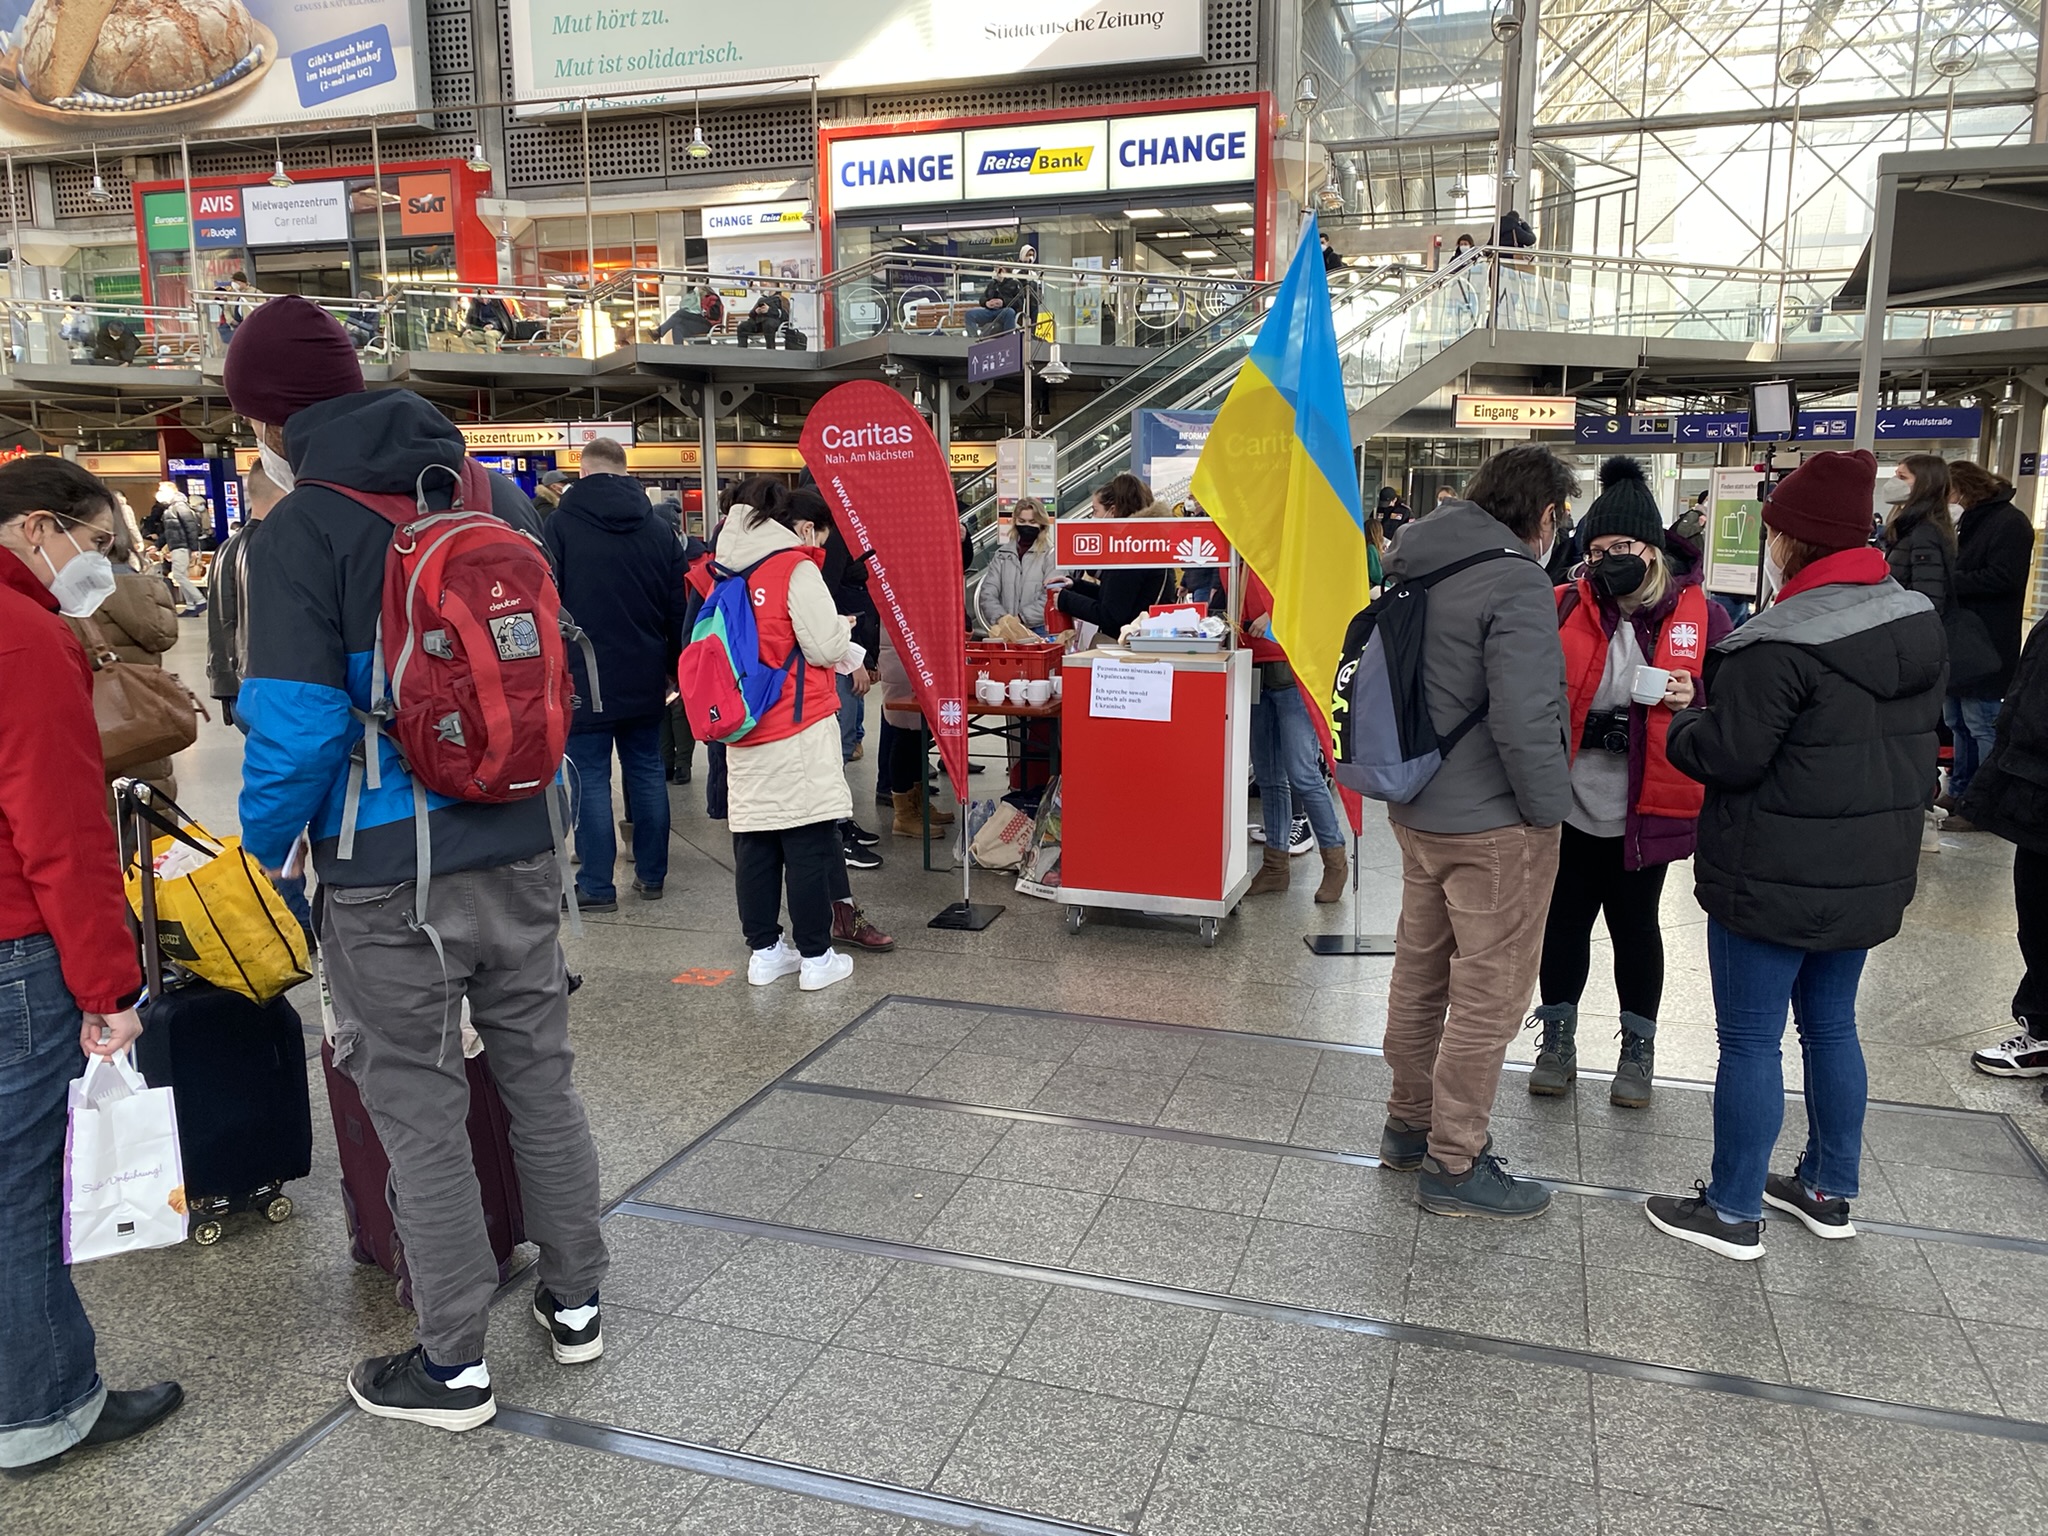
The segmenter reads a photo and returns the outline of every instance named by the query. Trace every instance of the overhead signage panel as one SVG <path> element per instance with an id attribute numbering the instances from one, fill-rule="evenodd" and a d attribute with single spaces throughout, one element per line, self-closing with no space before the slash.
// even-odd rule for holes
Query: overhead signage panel
<path id="1" fill-rule="evenodd" d="M 1640 445 L 1697 446 L 1750 441 L 1750 417 L 1746 411 L 1723 413 L 1692 413 L 1660 417 L 1617 415 L 1583 412 L 1575 419 L 1575 438 L 1579 443 L 1618 446 Z M 1981 435 L 1981 409 L 1948 406 L 1890 407 L 1878 411 L 1874 436 L 1879 440 L 1929 440 L 1972 439 Z M 1856 435 L 1856 411 L 1849 409 L 1824 409 L 1798 412 L 1795 440 L 1819 444 L 1847 445 Z M 1654 429 L 1667 422 L 1671 430 Z M 1497 397 L 1458 397 L 1477 400 Z"/>
<path id="2" fill-rule="evenodd" d="M 810 230 L 809 204 L 800 202 L 764 203 L 705 208 L 702 214 L 703 234 L 708 239 L 733 238 L 771 232 L 804 233 Z"/>
<path id="3" fill-rule="evenodd" d="M 1109 121 L 1109 184 L 1115 191 L 1240 183 L 1256 178 L 1257 110 L 1251 106 L 1202 112 L 1113 119 Z"/>
<path id="4" fill-rule="evenodd" d="M 1070 569 L 1197 567 L 1221 565 L 1230 559 L 1230 543 L 1212 519 L 1200 518 L 1062 518 L 1055 525 L 1057 566 Z"/>
<path id="5" fill-rule="evenodd" d="M 962 135 L 956 131 L 832 141 L 830 181 L 834 209 L 924 205 L 962 200 Z"/>
<path id="6" fill-rule="evenodd" d="M 407 237 L 451 234 L 454 229 L 453 187 L 451 175 L 446 172 L 401 175 L 397 182 L 401 233 Z"/>
<path id="7" fill-rule="evenodd" d="M 1496 427 L 1571 430 L 1575 421 L 1576 402 L 1571 396 L 1520 396 L 1459 394 L 1454 397 L 1454 426 L 1461 428 L 1481 428 Z"/>
<path id="8" fill-rule="evenodd" d="M 280 188 L 262 184 L 241 189 L 248 244 L 253 247 L 343 242 L 349 238 L 348 200 L 343 182 L 302 183 Z"/>
<path id="9" fill-rule="evenodd" d="M 991 199 L 1015 201 L 1066 194 L 1100 193 L 1108 189 L 1108 124 L 1100 120 L 1034 125 L 966 131 L 963 140 L 964 195 L 968 200 Z"/>

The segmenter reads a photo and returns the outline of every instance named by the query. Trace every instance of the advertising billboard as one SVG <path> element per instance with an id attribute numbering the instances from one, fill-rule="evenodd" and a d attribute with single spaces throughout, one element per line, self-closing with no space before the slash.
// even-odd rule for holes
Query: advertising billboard
<path id="1" fill-rule="evenodd" d="M 786 0 L 777 6 L 697 8 L 702 14 L 683 16 L 660 0 L 509 0 L 514 83 L 524 113 L 550 111 L 596 93 L 610 98 L 645 91 L 633 104 L 674 98 L 696 88 L 743 86 L 751 81 L 814 75 L 822 91 L 863 90 L 897 85 L 1198 58 L 1203 50 L 1203 0 L 1150 0 L 1141 8 L 1116 0 L 1013 0 L 992 9 L 950 0 Z"/>
<path id="2" fill-rule="evenodd" d="M 0 0 L 0 17 L 7 29 L 0 47 L 0 148 L 71 148 L 96 140 L 153 139 L 276 125 L 303 126 L 308 120 L 419 113 L 427 99 L 423 0 L 356 0 L 345 6 L 308 5 L 298 0 Z"/>

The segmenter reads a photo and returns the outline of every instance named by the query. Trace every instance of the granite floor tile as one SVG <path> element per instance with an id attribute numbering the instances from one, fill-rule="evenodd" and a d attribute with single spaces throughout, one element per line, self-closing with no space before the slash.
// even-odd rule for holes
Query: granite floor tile
<path id="1" fill-rule="evenodd" d="M 1287 1322 L 1227 1315 L 1220 1317 L 1187 1404 L 1190 1411 L 1369 1444 L 1377 1444 L 1388 1409 L 1388 1389 L 1398 1346 L 1386 1339 Z"/>
<path id="2" fill-rule="evenodd" d="M 441 1528 L 445 1536 L 494 1536 L 510 1530 L 533 1536 L 638 1536 L 670 1530 L 679 1513 L 706 1485 L 707 1479 L 675 1468 L 488 1429 L 463 1437 L 463 1444 L 478 1453 L 465 1484 L 477 1490 Z M 392 1504 L 409 1503 L 415 1494 L 408 1481 L 393 1490 Z"/>
<path id="3" fill-rule="evenodd" d="M 233 1528 L 247 1536 L 297 1536 L 317 1530 L 324 1536 L 420 1536 L 442 1529 L 476 1490 L 479 1480 L 477 1451 L 455 1436 L 364 1415 L 350 1419 L 243 1501 L 233 1511 Z M 495 1453 L 502 1437 L 494 1434 L 488 1442 Z"/>
<path id="4" fill-rule="evenodd" d="M 1246 1254 L 1230 1287 L 1234 1294 L 1271 1302 L 1343 1313 L 1393 1319 L 1401 1317 L 1410 1261 L 1409 1240 L 1377 1234 L 1262 1220 L 1256 1221 Z"/>
<path id="5" fill-rule="evenodd" d="M 926 1230 L 923 1240 L 928 1245 L 949 1250 L 1052 1266 L 1064 1265 L 1102 1207 L 1104 1198 L 1092 1194 L 976 1177 L 965 1181 Z"/>
<path id="6" fill-rule="evenodd" d="M 1575 1182 L 1582 1176 L 1581 1132 L 1571 1121 L 1530 1118 L 1497 1120 L 1492 1127 L 1496 1153 L 1505 1159 L 1515 1174 Z"/>
<path id="7" fill-rule="evenodd" d="M 1414 1201 L 1413 1177 L 1378 1168 L 1295 1157 L 1283 1158 L 1265 1198 L 1262 1214 L 1272 1220 L 1374 1233 L 1403 1238 L 1413 1235 L 1420 1212 Z"/>
<path id="8" fill-rule="evenodd" d="M 494 1308 L 487 1353 L 497 1401 L 544 1412 L 571 1413 L 582 1398 L 619 1370 L 623 1362 L 667 1320 L 663 1314 L 637 1310 L 612 1302 L 608 1284 L 603 1299 L 603 1356 L 567 1369 L 554 1361 L 549 1335 L 532 1320 L 531 1292 L 523 1287 Z"/>
<path id="9" fill-rule="evenodd" d="M 720 1132 L 718 1139 L 831 1156 L 842 1151 L 883 1116 L 885 1105 L 790 1090 L 776 1090 Z"/>
<path id="10" fill-rule="evenodd" d="M 1585 1254 L 1583 1208 L 1599 1202 L 1559 1193 L 1541 1218 L 1518 1221 L 1502 1221 L 1443 1219 L 1416 1208 L 1415 1247 L 1418 1254 L 1460 1258 L 1469 1263 L 1483 1264 L 1496 1254 L 1511 1254 L 1577 1265 Z M 1381 1174 L 1394 1188 L 1412 1199 L 1414 1175 Z"/>
<path id="11" fill-rule="evenodd" d="M 927 1487 L 991 1384 L 989 1376 L 836 1347 L 822 1353 L 746 1442 L 746 1449 L 756 1454 L 917 1488 Z"/>
<path id="12" fill-rule="evenodd" d="M 704 1322 L 821 1342 L 831 1339 L 884 1277 L 890 1262 L 884 1259 L 806 1244 L 758 1239 L 708 1279 L 679 1306 L 681 1314 Z"/>
<path id="13" fill-rule="evenodd" d="M 1366 1099 L 1311 1093 L 1304 1098 L 1294 1124 L 1285 1139 L 1290 1145 L 1377 1157 L 1386 1117 L 1386 1098 Z"/>
<path id="14" fill-rule="evenodd" d="M 1383 1447 L 1373 1500 L 1370 1530 L 1374 1536 L 1470 1536 L 1474 1532 L 1512 1531 L 1518 1536 L 1594 1536 L 1599 1530 L 1599 1506 L 1592 1486 Z"/>
<path id="15" fill-rule="evenodd" d="M 1283 1533 L 1287 1536 L 1357 1536 L 1365 1530 L 1376 1461 L 1374 1452 L 1355 1442 L 1336 1441 L 1288 1430 L 1189 1413 L 1182 1416 L 1137 1528 L 1151 1536 L 1252 1536 L 1256 1533 Z"/>
<path id="16" fill-rule="evenodd" d="M 1026 1108 L 1055 1070 L 1055 1064 L 1016 1057 L 956 1050 L 921 1075 L 909 1090 L 922 1097 L 1001 1108 Z"/>
<path id="17" fill-rule="evenodd" d="M 1330 1053 L 1315 1049 L 1256 1040 L 1226 1039 L 1203 1043 L 1187 1069 L 1187 1077 L 1219 1080 L 1238 1086 L 1283 1092 L 1298 1099 L 1308 1088 L 1321 1059 Z"/>
<path id="18" fill-rule="evenodd" d="M 1747 1376 L 1778 1383 L 1791 1379 L 1771 1310 L 1760 1292 L 1594 1265 L 1585 1272 L 1589 1344 L 1597 1352 L 1623 1358 Z M 1756 1267 L 1716 1257 L 1717 1262 L 1730 1269 Z M 1692 1247 L 1667 1238 L 1672 1247 Z"/>
<path id="19" fill-rule="evenodd" d="M 826 1167 L 776 1215 L 778 1222 L 786 1225 L 900 1241 L 917 1241 L 964 1180 L 960 1174 L 841 1158 Z"/>
<path id="20" fill-rule="evenodd" d="M 1960 1326 L 1978 1361 L 1990 1380 L 2002 1413 L 2013 1417 L 2048 1423 L 2048 1343 L 2038 1331 L 2012 1322 L 1988 1323 L 1965 1321 Z"/>
<path id="21" fill-rule="evenodd" d="M 1393 1380 L 1383 1444 L 1389 1448 L 1432 1454 L 1455 1448 L 1462 1457 L 1496 1467 L 1591 1484 L 1594 1480 L 1593 1419 L 1585 1371 L 1402 1343 Z"/>
<path id="22" fill-rule="evenodd" d="M 1120 1197 L 1247 1215 L 1258 1214 L 1280 1165 L 1300 1160 L 1163 1139 L 1135 1138 L 1140 1144 L 1114 1191 Z"/>
<path id="23" fill-rule="evenodd" d="M 1832 1390 L 1927 1406 L 1996 1413 L 1998 1408 L 1987 1377 L 1954 1319 L 1772 1294 L 1767 1298 L 1795 1381 Z"/>
<path id="24" fill-rule="evenodd" d="M 1776 1518 L 1762 1519 L 1748 1512 L 1739 1513 L 1603 1487 L 1599 1499 L 1601 1536 L 1807 1536 L 1826 1529 L 1824 1525 L 1798 1523 Z"/>
<path id="25" fill-rule="evenodd" d="M 680 1318 L 667 1320 L 581 1397 L 576 1408 L 579 1417 L 681 1439 L 732 1447 L 742 1444 L 819 1353 L 819 1344 Z"/>
<path id="26" fill-rule="evenodd" d="M 603 1280 L 602 1296 L 606 1305 L 669 1313 L 694 1289 L 744 1248 L 748 1240 L 735 1234 L 679 1224 L 653 1218 L 620 1216 L 603 1223 L 602 1233 L 610 1255 L 610 1267 Z"/>
<path id="27" fill-rule="evenodd" d="M 1031 1122 L 1015 1122 L 974 1171 L 983 1178 L 1102 1194 L 1110 1192 L 1143 1143 L 1141 1138 L 1107 1132 Z"/>
<path id="28" fill-rule="evenodd" d="M 1134 1125 L 1150 1125 L 1155 1121 L 1173 1093 L 1174 1078 L 1142 1071 L 1098 1066 L 1070 1060 L 1056 1069 L 1028 1106 L 1040 1112 Z"/>
<path id="29" fill-rule="evenodd" d="M 1807 1454 L 1800 1411 L 1783 1405 L 1651 1382 L 1596 1375 L 1591 1380 L 1600 1481 L 1603 1489 L 1623 1490 L 1744 1515 L 1813 1526 L 1827 1521 L 1817 1476 Z"/>
<path id="30" fill-rule="evenodd" d="M 1048 1286 L 998 1276 L 919 1263 L 898 1263 L 846 1323 L 833 1342 L 843 1346 L 961 1369 L 993 1373 L 1001 1370 L 1051 1292 Z"/>
<path id="31" fill-rule="evenodd" d="M 938 1491 L 1004 1507 L 1119 1530 L 1133 1529 L 1178 1419 L 1171 1409 L 1018 1380 L 1003 1380 L 995 1385 L 950 1453 L 932 1487 Z"/>
<path id="32" fill-rule="evenodd" d="M 2012 1177 L 1900 1163 L 1887 1163 L 1884 1170 L 1907 1222 L 1936 1228 L 2048 1239 L 2048 1188 L 2034 1175 Z"/>
<path id="33" fill-rule="evenodd" d="M 1595 1198 L 1576 1200 L 1583 1232 L 1584 1253 L 1588 1267 L 1623 1270 L 1736 1290 L 1756 1298 L 1762 1295 L 1761 1269 L 1779 1240 L 1776 1228 L 1767 1236 L 1765 1259 L 1754 1263 L 1733 1262 L 1688 1243 L 1672 1239 L 1650 1225 L 1642 1202 Z"/>
<path id="34" fill-rule="evenodd" d="M 1919 1243 L 1866 1233 L 1852 1240 L 1824 1240 L 1810 1236 L 1794 1218 L 1772 1211 L 1766 1256 L 1756 1264 L 1766 1292 L 1940 1315 L 1948 1312 L 1947 1301 Z"/>
<path id="35" fill-rule="evenodd" d="M 986 1116 L 898 1105 L 894 1107 L 844 1151 L 844 1157 L 964 1175 L 972 1172 L 1005 1133 L 1009 1122 Z"/>
<path id="36" fill-rule="evenodd" d="M 1591 1129 L 1709 1141 L 1713 1138 L 1711 1092 L 1660 1085 L 1654 1088 L 1651 1104 L 1644 1108 L 1630 1108 L 1613 1105 L 1609 1097 L 1609 1084 L 1589 1080 L 1578 1086 L 1571 1099 L 1579 1125 Z M 1788 1116 L 1797 1115 L 1797 1110 L 1788 1106 Z"/>
<path id="37" fill-rule="evenodd" d="M 884 1042 L 946 1052 L 962 1044 L 970 1035 L 997 1016 L 977 1007 L 890 1001 L 856 1028 L 852 1037 L 863 1041 Z"/>
<path id="38" fill-rule="evenodd" d="M 907 1092 L 938 1063 L 944 1053 L 932 1048 L 856 1037 L 843 1040 L 797 1074 L 798 1080 L 893 1092 Z"/>
<path id="39" fill-rule="evenodd" d="M 1482 1266 L 1418 1251 L 1414 1259 L 1403 1316 L 1417 1324 L 1570 1348 L 1587 1348 L 1585 1271 L 1578 1265 L 1512 1255 L 1491 1256 Z"/>
<path id="40" fill-rule="evenodd" d="M 1202 1310 L 1102 1292 L 1054 1287 L 1008 1364 L 1005 1374 L 1023 1380 L 1178 1408 L 1184 1401 L 1206 1352 L 1217 1315 Z"/>
<path id="41" fill-rule="evenodd" d="M 1157 1030 L 1125 1025 L 1106 1024 L 1078 1044 L 1069 1060 L 1071 1064 L 1164 1078 L 1169 1087 L 1185 1072 L 1204 1042 L 1201 1036 L 1192 1032 Z"/>
<path id="42" fill-rule="evenodd" d="M 1096 1036 L 1106 1027 L 1089 1021 L 1038 1015 L 987 1014 L 972 1034 L 961 1043 L 967 1051 L 1058 1063 L 1067 1060 L 1081 1044 Z"/>
<path id="43" fill-rule="evenodd" d="M 1091 1228 L 1067 1261 L 1068 1267 L 1082 1271 L 1200 1290 L 1227 1291 L 1249 1240 L 1253 1222 L 1235 1215 L 1115 1198 L 1106 1201 Z"/>
<path id="44" fill-rule="evenodd" d="M 769 1219 L 824 1167 L 828 1159 L 814 1154 L 719 1140 L 695 1148 L 678 1167 L 651 1187 L 642 1197 L 651 1202 L 758 1219 Z"/>
<path id="45" fill-rule="evenodd" d="M 903 1536 L 909 1527 L 892 1515 L 764 1487 L 734 1482 L 715 1482 L 688 1507 L 673 1528 L 674 1536 Z"/>
<path id="46" fill-rule="evenodd" d="M 1806 1417 L 1809 1445 L 1834 1530 L 1904 1536 L 2038 1536 L 2048 1531 L 2048 1514 L 2039 1484 L 2009 1442 L 1990 1437 L 1950 1433 L 1852 1415 L 1815 1412 Z"/>
<path id="47" fill-rule="evenodd" d="M 2001 1119 L 1990 1115 L 1961 1117 L 1872 1109 L 1865 1118 L 1864 1145 L 1867 1153 L 1885 1162 L 1999 1175 L 2038 1176 Z"/>
<path id="48" fill-rule="evenodd" d="M 2031 1298 L 2048 1294 L 2048 1255 L 1977 1247 L 1945 1242 L 1924 1242 L 1917 1245 L 1933 1272 L 1956 1316 L 1994 1323 L 2009 1323 L 2015 1314 L 2016 1298 Z"/>
<path id="49" fill-rule="evenodd" d="M 1691 1190 L 1694 1181 L 1708 1177 L 1711 1161 L 1711 1145 L 1695 1140 L 1633 1132 L 1581 1127 L 1578 1138 L 1580 1177 L 1589 1184 L 1654 1193 Z"/>
<path id="50" fill-rule="evenodd" d="M 1391 1088 L 1391 1070 L 1382 1056 L 1376 1053 L 1345 1051 L 1323 1051 L 1317 1053 L 1309 1093 L 1316 1096 L 1332 1096 L 1384 1104 Z"/>
<path id="51" fill-rule="evenodd" d="M 1158 1124 L 1216 1135 L 1284 1144 L 1300 1111 L 1301 1095 L 1291 1091 L 1244 1086 L 1213 1077 L 1198 1077 L 1191 1073 L 1182 1079 L 1157 1117 Z"/>

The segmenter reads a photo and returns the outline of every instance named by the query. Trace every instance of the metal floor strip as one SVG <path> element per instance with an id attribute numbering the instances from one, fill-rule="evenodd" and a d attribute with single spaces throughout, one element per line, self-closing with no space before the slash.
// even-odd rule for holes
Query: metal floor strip
<path id="1" fill-rule="evenodd" d="M 165 1536 L 194 1536 L 213 1528 L 227 1512 L 237 1507 L 322 1441 L 355 1412 L 352 1402 L 345 1401 L 329 1411 L 306 1430 L 275 1450 L 248 1473 L 168 1530 Z"/>
<path id="2" fill-rule="evenodd" d="M 773 1086 L 793 1092 L 1055 1126 L 1144 1139 L 1171 1141 L 1214 1148 L 1374 1168 L 1384 1166 L 1375 1155 L 1300 1146 L 1175 1127 L 1153 1126 L 934 1098 L 894 1091 L 790 1080 Z M 2048 1240 L 2005 1234 L 1979 1233 L 1857 1218 L 1858 1230 L 1891 1237 L 2048 1255 Z M 1533 1174 L 1554 1191 L 1586 1197 L 1641 1203 L 1656 1191 L 1600 1185 Z"/>
<path id="3" fill-rule="evenodd" d="M 500 1407 L 491 1427 L 539 1439 L 604 1452 L 726 1480 L 819 1499 L 864 1510 L 992 1536 L 1123 1536 L 1106 1528 L 1037 1516 L 975 1501 L 807 1467 L 780 1460 L 524 1408 Z"/>
<path id="4" fill-rule="evenodd" d="M 1114 1277 L 901 1242 L 841 1234 L 636 1200 L 621 1206 L 619 1215 L 1079 1289 L 1270 1321 L 1296 1324 L 1532 1363 L 1579 1369 L 1595 1374 L 1707 1391 L 1940 1430 L 2027 1443 L 2048 1444 L 2048 1423 L 1917 1405 L 1686 1367 L 1663 1365 L 1566 1347 L 1544 1345 L 1437 1327 Z"/>

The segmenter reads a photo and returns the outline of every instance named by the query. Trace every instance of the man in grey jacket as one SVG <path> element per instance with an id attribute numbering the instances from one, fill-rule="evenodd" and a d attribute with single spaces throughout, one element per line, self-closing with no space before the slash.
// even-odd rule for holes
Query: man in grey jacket
<path id="1" fill-rule="evenodd" d="M 1433 1213 L 1519 1219 L 1542 1213 L 1551 1196 L 1539 1183 L 1509 1176 L 1491 1151 L 1490 1116 L 1506 1049 L 1518 1031 L 1537 975 L 1563 820 L 1573 805 L 1566 742 L 1566 681 L 1553 590 L 1542 564 L 1577 486 L 1572 470 L 1546 448 L 1528 444 L 1497 453 L 1472 479 L 1465 499 L 1444 502 L 1405 530 L 1386 563 L 1387 582 L 1413 579 L 1487 551 L 1511 550 L 1512 557 L 1481 560 L 1429 589 L 1423 665 L 1426 698 L 1437 731 L 1445 734 L 1483 705 L 1485 718 L 1459 740 L 1419 795 L 1388 810 L 1403 856 L 1403 894 L 1383 1047 L 1394 1078 L 1380 1157 L 1390 1168 L 1419 1169 L 1418 1202 Z"/>

